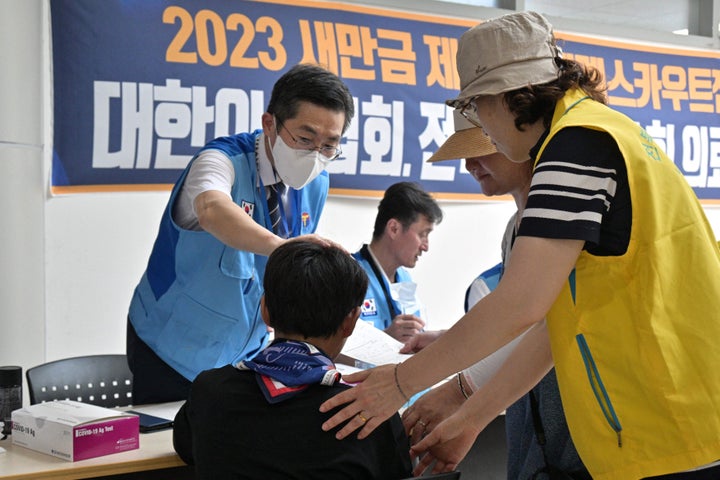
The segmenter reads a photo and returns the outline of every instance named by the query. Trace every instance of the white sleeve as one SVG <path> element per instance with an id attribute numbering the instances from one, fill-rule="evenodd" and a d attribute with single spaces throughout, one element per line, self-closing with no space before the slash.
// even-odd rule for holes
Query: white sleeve
<path id="1" fill-rule="evenodd" d="M 476 278 L 471 284 L 467 292 L 467 308 L 468 310 L 474 306 L 478 301 L 490 293 L 490 289 L 482 278 Z"/>
<path id="2" fill-rule="evenodd" d="M 527 331 L 526 331 L 501 348 L 463 371 L 464 376 L 472 388 L 473 392 L 479 389 L 490 380 L 504 363 Z"/>
<path id="3" fill-rule="evenodd" d="M 492 378 L 508 357 L 525 333 L 523 333 L 501 348 L 485 358 L 464 370 L 463 371 L 464 376 L 468 381 L 473 391 L 476 391 Z M 472 308 L 477 302 L 492 291 L 481 275 L 474 280 L 468 289 L 467 304 L 468 310 Z"/>
<path id="4" fill-rule="evenodd" d="M 480 388 L 495 374 L 505 361 L 527 331 L 526 331 L 498 350 L 480 361 L 464 370 L 463 373 L 473 390 L 476 391 Z M 491 292 L 491 290 L 482 277 L 477 277 L 468 289 L 467 300 L 467 310 L 471 308 L 482 298 Z M 510 251 L 517 216 L 517 212 L 511 216 L 506 226 L 502 242 L 502 254 L 503 262 L 505 262 Z"/>
<path id="5" fill-rule="evenodd" d="M 235 176 L 234 168 L 229 158 L 218 150 L 205 150 L 195 159 L 185 179 L 173 208 L 173 217 L 176 223 L 182 228 L 190 230 L 201 230 L 194 207 L 194 201 L 199 194 L 210 190 L 220 191 L 231 198 L 231 191 Z"/>

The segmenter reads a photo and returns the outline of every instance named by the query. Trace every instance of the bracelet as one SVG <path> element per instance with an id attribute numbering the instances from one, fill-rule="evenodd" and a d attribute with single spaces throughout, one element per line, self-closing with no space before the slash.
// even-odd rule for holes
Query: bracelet
<path id="1" fill-rule="evenodd" d="M 458 372 L 457 377 L 457 382 L 459 386 L 461 392 L 465 399 L 466 399 L 470 398 L 462 382 L 462 374 Z"/>
<path id="2" fill-rule="evenodd" d="M 394 371 L 394 377 L 397 389 L 405 400 L 408 402 L 410 401 L 409 397 L 405 394 L 400 385 L 400 383 L 398 377 L 398 371 L 399 363 L 395 364 Z"/>

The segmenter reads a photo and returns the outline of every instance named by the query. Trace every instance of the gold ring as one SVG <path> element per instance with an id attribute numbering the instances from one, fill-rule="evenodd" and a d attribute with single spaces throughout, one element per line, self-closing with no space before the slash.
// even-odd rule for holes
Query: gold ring
<path id="1" fill-rule="evenodd" d="M 421 420 L 418 420 L 417 423 L 421 425 L 423 428 L 424 430 L 427 426 L 427 424 Z"/>
<path id="2" fill-rule="evenodd" d="M 359 411 L 356 415 L 358 417 L 362 420 L 363 423 L 365 423 L 369 420 L 363 416 Z"/>

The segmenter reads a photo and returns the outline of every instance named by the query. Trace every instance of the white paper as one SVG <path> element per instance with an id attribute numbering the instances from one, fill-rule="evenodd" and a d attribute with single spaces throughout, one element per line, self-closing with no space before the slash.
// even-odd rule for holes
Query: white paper
<path id="1" fill-rule="evenodd" d="M 336 363 L 336 368 L 343 376 L 345 375 L 349 375 L 363 370 L 361 369 L 353 366 L 340 363 Z"/>
<path id="2" fill-rule="evenodd" d="M 411 354 L 400 354 L 399 351 L 403 344 L 384 332 L 376 328 L 368 322 L 359 320 L 356 324 L 353 334 L 348 338 L 344 347 L 341 353 L 363 363 L 368 367 L 389 364 L 401 363 L 411 356 Z"/>

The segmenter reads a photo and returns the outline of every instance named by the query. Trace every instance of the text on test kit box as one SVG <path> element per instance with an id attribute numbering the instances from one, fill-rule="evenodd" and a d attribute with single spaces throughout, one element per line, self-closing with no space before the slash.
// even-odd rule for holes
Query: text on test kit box
<path id="1" fill-rule="evenodd" d="M 69 400 L 63 400 L 32 405 L 12 412 L 12 421 L 13 429 L 12 436 L 13 444 L 25 447 L 71 461 L 81 460 L 139 448 L 139 420 L 137 416 L 120 411 Z"/>

